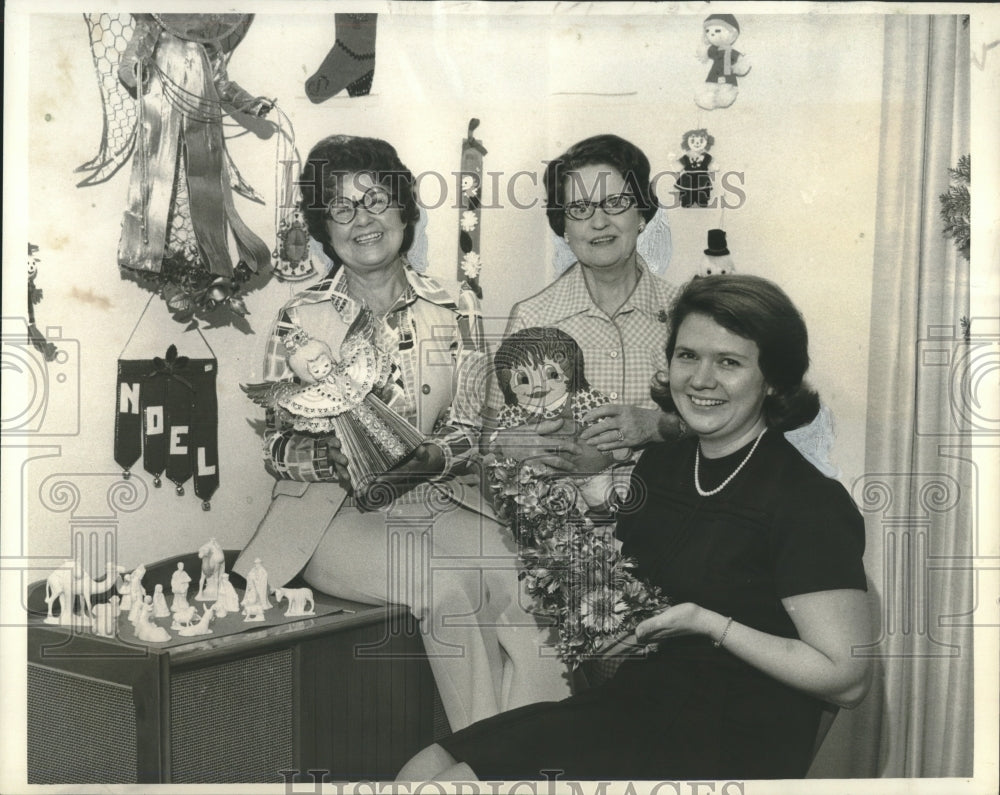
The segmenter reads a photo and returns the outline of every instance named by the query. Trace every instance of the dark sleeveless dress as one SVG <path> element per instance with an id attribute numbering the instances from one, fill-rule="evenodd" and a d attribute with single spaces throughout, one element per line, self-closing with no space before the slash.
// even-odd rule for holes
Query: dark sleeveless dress
<path id="1" fill-rule="evenodd" d="M 625 780 L 799 778 L 807 772 L 822 705 L 819 700 L 785 685 L 749 666 L 702 635 L 664 640 L 655 654 L 626 661 L 611 681 L 563 700 L 525 706 L 477 723 L 439 742 L 459 761 L 467 762 L 481 780 L 535 780 L 540 779 Z M 780 599 L 798 594 L 843 588 L 867 590 L 862 558 L 865 540 L 863 519 L 842 484 L 821 474 L 779 432 L 768 432 L 742 471 L 717 495 L 701 498 L 693 486 L 695 439 L 650 446 L 632 473 L 633 509 L 619 516 L 617 532 L 627 553 L 638 561 L 637 575 L 661 586 L 675 604 L 691 601 L 762 631 L 794 639 L 798 635 Z M 710 490 L 731 474 L 749 451 L 750 445 L 729 456 L 700 462 L 701 487 Z"/>

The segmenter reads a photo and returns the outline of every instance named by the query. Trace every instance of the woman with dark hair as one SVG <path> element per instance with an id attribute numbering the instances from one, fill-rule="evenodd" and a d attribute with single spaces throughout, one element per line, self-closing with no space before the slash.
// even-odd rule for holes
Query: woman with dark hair
<path id="1" fill-rule="evenodd" d="M 649 444 L 679 435 L 678 416 L 661 413 L 649 396 L 649 375 L 665 368 L 666 312 L 678 290 L 653 274 L 636 250 L 637 239 L 659 208 L 648 159 L 639 147 L 616 135 L 602 134 L 580 141 L 547 165 L 544 178 L 547 194 L 546 210 L 550 228 L 567 242 L 578 261 L 544 290 L 512 307 L 506 336 L 528 327 L 557 327 L 575 338 L 587 363 L 587 377 L 592 387 L 608 396 L 612 402 L 591 411 L 586 417 L 587 427 L 578 436 L 563 434 L 558 420 L 483 434 L 493 455 L 537 462 L 565 472 L 594 473 L 606 467 L 606 454 L 629 455 Z M 497 412 L 503 404 L 498 389 L 488 400 L 488 410 Z"/>
<path id="2" fill-rule="evenodd" d="M 677 410 L 694 435 L 648 448 L 633 471 L 628 511 L 619 516 L 617 531 L 625 554 L 637 560 L 636 576 L 663 589 L 673 605 L 638 625 L 635 636 L 651 653 L 625 661 L 610 681 L 557 703 L 530 705 L 467 728 L 422 751 L 400 772 L 400 779 L 541 779 L 557 771 L 564 779 L 637 780 L 798 778 L 806 775 L 825 701 L 849 708 L 864 698 L 870 679 L 870 659 L 852 652 L 871 641 L 863 565 L 864 521 L 845 489 L 806 461 L 779 431 L 813 416 L 818 408 L 817 396 L 802 382 L 808 363 L 806 326 L 792 303 L 776 285 L 753 276 L 727 275 L 695 279 L 686 286 L 674 306 L 668 348 L 669 374 L 655 395 L 664 406 Z"/>
<path id="3" fill-rule="evenodd" d="M 335 352 L 365 313 L 370 313 L 375 346 L 388 355 L 392 368 L 375 388 L 388 405 L 427 438 L 414 455 L 421 465 L 416 489 L 396 494 L 379 510 L 360 510 L 353 500 L 347 457 L 336 434 L 297 431 L 271 411 L 264 446 L 266 467 L 277 478 L 271 506 L 235 569 L 260 556 L 277 586 L 284 584 L 299 572 L 310 585 L 328 594 L 368 603 L 405 603 L 420 621 L 425 648 L 452 729 L 511 707 L 568 694 L 564 665 L 538 652 L 548 633 L 518 603 L 514 544 L 502 527 L 480 509 L 478 479 L 467 470 L 471 454 L 478 452 L 481 396 L 475 388 L 478 374 L 491 365 L 470 316 L 478 306 L 459 306 L 437 282 L 412 270 L 406 259 L 419 213 L 412 176 L 391 145 L 382 140 L 338 135 L 321 140 L 310 153 L 300 181 L 303 188 L 302 209 L 310 233 L 333 261 L 327 277 L 287 301 L 270 333 L 265 355 L 264 376 L 269 382 L 295 379 L 288 359 L 300 340 L 319 340 Z M 379 498 L 385 490 L 368 489 Z"/>

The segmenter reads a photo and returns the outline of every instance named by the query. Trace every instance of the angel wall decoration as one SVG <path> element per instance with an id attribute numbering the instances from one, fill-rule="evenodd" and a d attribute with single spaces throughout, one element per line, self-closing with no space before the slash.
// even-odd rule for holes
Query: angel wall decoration
<path id="1" fill-rule="evenodd" d="M 390 356 L 375 343 L 375 321 L 371 312 L 364 308 L 353 322 L 340 346 L 339 359 L 335 359 L 329 347 L 299 327 L 284 337 L 289 367 L 297 379 L 293 380 L 240 385 L 244 392 L 257 404 L 274 411 L 277 424 L 297 431 L 319 434 L 335 432 L 341 443 L 341 449 L 349 461 L 348 470 L 355 493 L 363 504 L 367 489 L 377 476 L 409 456 L 424 440 L 420 432 L 386 404 L 396 386 L 394 365 Z"/>
<path id="2" fill-rule="evenodd" d="M 252 21 L 253 14 L 104 14 L 85 14 L 104 107 L 104 128 L 99 154 L 76 170 L 91 172 L 77 186 L 91 186 L 108 180 L 131 158 L 132 170 L 118 253 L 121 274 L 159 292 L 179 320 L 204 315 L 222 304 L 230 310 L 229 321 L 247 314 L 241 293 L 268 278 L 271 253 L 261 239 L 251 231 L 235 209 L 232 191 L 261 204 L 263 199 L 241 177 L 225 147 L 224 125 L 230 117 L 247 126 L 270 111 L 275 101 L 253 96 L 227 77 L 227 65 L 231 54 L 244 37 Z M 235 266 L 228 246 L 231 232 L 239 257 Z"/>

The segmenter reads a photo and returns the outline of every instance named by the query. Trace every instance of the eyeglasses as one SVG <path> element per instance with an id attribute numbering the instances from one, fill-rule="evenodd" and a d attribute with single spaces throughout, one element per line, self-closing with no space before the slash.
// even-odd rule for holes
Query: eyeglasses
<path id="1" fill-rule="evenodd" d="M 581 221 L 590 219 L 598 207 L 605 213 L 609 215 L 618 215 L 638 205 L 638 201 L 633 195 L 624 193 L 609 196 L 598 202 L 584 201 L 570 202 L 564 206 L 564 214 L 571 219 Z"/>
<path id="2" fill-rule="evenodd" d="M 362 207 L 369 213 L 375 215 L 381 215 L 393 202 L 392 196 L 383 188 L 376 186 L 368 189 L 358 201 L 341 196 L 332 200 L 326 207 L 328 217 L 334 222 L 342 225 L 349 224 L 356 216 L 358 207 Z"/>

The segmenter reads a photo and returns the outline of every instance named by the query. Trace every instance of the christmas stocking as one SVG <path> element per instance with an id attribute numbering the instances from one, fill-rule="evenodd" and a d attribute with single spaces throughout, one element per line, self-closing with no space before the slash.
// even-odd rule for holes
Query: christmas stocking
<path id="1" fill-rule="evenodd" d="M 346 88 L 351 97 L 367 95 L 370 91 L 374 73 L 377 14 L 353 13 L 339 13 L 335 15 L 336 31 L 336 42 L 315 74 L 306 81 L 305 87 L 308 98 L 314 103 L 321 103 Z"/>

